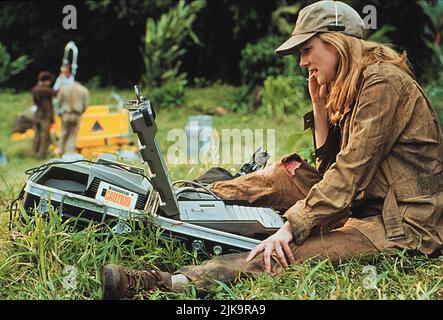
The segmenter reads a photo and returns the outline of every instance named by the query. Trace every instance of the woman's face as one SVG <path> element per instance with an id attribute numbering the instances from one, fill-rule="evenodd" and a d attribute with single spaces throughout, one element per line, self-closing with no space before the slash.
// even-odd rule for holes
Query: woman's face
<path id="1" fill-rule="evenodd" d="M 327 84 L 336 79 L 336 76 L 338 57 L 336 49 L 330 44 L 322 41 L 318 36 L 314 36 L 299 47 L 300 57 L 300 66 L 303 68 L 307 68 L 309 72 L 309 76 L 314 76 L 319 84 L 320 85 Z"/>

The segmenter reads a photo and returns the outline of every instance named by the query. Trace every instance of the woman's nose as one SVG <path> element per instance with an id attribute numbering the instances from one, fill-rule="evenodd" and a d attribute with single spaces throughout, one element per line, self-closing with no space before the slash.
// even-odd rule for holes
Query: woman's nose
<path id="1" fill-rule="evenodd" d="M 307 59 L 306 59 L 304 55 L 300 55 L 300 59 L 299 66 L 303 68 L 307 67 L 308 65 Z"/>

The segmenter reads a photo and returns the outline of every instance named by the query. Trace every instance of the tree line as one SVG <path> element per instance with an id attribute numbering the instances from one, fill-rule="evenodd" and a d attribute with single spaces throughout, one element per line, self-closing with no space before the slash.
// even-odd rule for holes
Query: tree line
<path id="1" fill-rule="evenodd" d="M 42 70 L 49 70 L 58 74 L 65 44 L 72 39 L 79 48 L 79 67 L 77 77 L 80 81 L 87 82 L 93 80 L 96 85 L 103 86 L 129 87 L 138 82 L 150 71 L 145 68 L 143 47 L 148 17 L 155 20 L 172 8 L 177 5 L 178 1 L 152 0 L 145 1 L 107 0 L 98 2 L 88 0 L 84 1 L 50 1 L 2 2 L 0 6 L 0 41 L 7 49 L 12 58 L 27 55 L 32 61 L 24 71 L 12 77 L 1 86 L 24 90 L 29 89 L 35 81 L 37 73 Z M 188 80 L 191 84 L 200 79 L 210 82 L 220 81 L 235 85 L 242 84 L 242 74 L 239 64 L 242 59 L 242 52 L 248 44 L 254 44 L 275 31 L 272 22 L 272 14 L 280 7 L 298 4 L 302 7 L 313 2 L 308 0 L 300 1 L 282 0 L 272 1 L 257 1 L 207 0 L 203 8 L 198 12 L 192 26 L 192 30 L 198 38 L 198 43 L 189 39 L 181 44 L 185 52 L 180 58 L 180 71 L 185 73 Z M 365 5 L 372 4 L 377 8 L 377 24 L 381 27 L 387 25 L 394 27 L 386 35 L 397 49 L 407 51 L 418 78 L 425 81 L 427 64 L 430 60 L 433 53 L 425 44 L 424 34 L 429 18 L 416 1 L 351 0 L 346 2 L 351 5 L 360 13 Z M 77 8 L 77 30 L 65 30 L 62 25 L 63 16 L 62 9 L 69 3 Z M 288 13 L 285 17 L 290 24 L 295 25 L 296 16 Z"/>

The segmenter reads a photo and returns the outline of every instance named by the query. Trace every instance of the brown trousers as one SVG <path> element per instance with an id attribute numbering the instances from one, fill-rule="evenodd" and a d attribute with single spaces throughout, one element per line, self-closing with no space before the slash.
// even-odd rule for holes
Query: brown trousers
<path id="1" fill-rule="evenodd" d="M 45 158 L 48 152 L 49 147 L 51 143 L 50 130 L 50 119 L 42 119 L 40 120 L 35 120 L 34 125 L 34 137 L 32 150 L 35 155 L 40 158 Z"/>
<path id="2" fill-rule="evenodd" d="M 73 153 L 76 151 L 76 147 L 77 137 L 80 126 L 80 122 L 81 116 L 73 113 L 66 113 L 61 115 L 62 123 L 61 132 L 61 136 L 59 144 L 59 153 L 62 155 L 66 153 Z"/>
<path id="3" fill-rule="evenodd" d="M 253 206 L 269 206 L 283 213 L 297 201 L 306 197 L 311 187 L 321 179 L 316 169 L 300 159 L 295 154 L 262 170 L 228 181 L 215 182 L 209 187 L 223 199 L 248 200 Z M 300 263 L 309 259 L 320 260 L 328 258 L 334 264 L 359 256 L 373 255 L 379 252 L 369 239 L 352 227 L 343 226 L 325 233 L 312 235 L 300 246 L 289 243 L 296 261 Z M 196 266 L 187 266 L 175 272 L 183 274 L 196 284 L 198 289 L 203 291 L 214 279 L 227 283 L 232 282 L 240 276 L 245 275 L 260 275 L 266 272 L 264 266 L 263 253 L 259 254 L 251 262 L 245 262 L 249 252 L 222 255 L 211 259 Z M 280 273 L 284 270 L 277 258 L 273 256 L 271 263 L 271 273 L 275 275 Z M 302 161 L 301 166 L 291 173 L 285 168 L 295 161 Z"/>

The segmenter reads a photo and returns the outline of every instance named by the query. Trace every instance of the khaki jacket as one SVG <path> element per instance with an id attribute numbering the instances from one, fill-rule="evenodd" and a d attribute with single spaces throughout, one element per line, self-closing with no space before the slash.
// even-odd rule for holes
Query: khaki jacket
<path id="1" fill-rule="evenodd" d="M 84 112 L 87 107 L 89 103 L 89 93 L 88 89 L 79 83 L 75 82 L 70 85 L 62 86 L 58 92 L 57 96 L 58 104 L 58 113 L 62 114 L 66 114 L 80 116 Z"/>
<path id="2" fill-rule="evenodd" d="M 379 63 L 368 66 L 363 74 L 354 106 L 345 110 L 344 116 L 337 126 L 330 125 L 327 141 L 323 147 L 316 149 L 317 169 L 323 176 L 322 180 L 313 186 L 305 199 L 299 201 L 287 211 L 284 215 L 291 224 L 296 245 L 302 243 L 311 233 L 344 220 L 347 226 L 353 227 L 361 232 L 381 250 L 388 247 L 408 248 L 418 250 L 426 254 L 434 253 L 443 248 L 443 137 L 435 111 L 416 82 L 401 69 L 391 64 Z M 307 116 L 304 120 L 313 124 L 312 117 Z"/>

